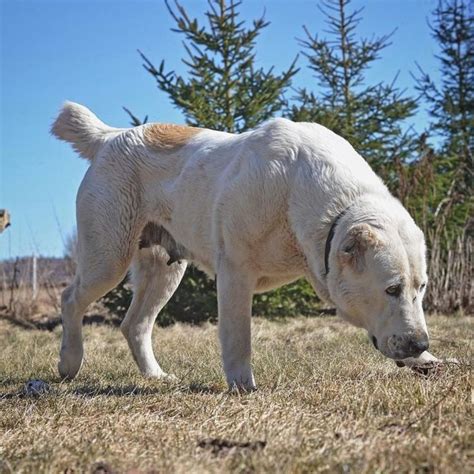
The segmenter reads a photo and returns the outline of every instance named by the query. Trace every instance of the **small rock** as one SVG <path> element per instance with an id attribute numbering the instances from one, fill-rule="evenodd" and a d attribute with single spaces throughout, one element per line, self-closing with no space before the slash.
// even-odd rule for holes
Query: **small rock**
<path id="1" fill-rule="evenodd" d="M 24 387 L 24 394 L 28 396 L 39 396 L 43 394 L 48 393 L 51 389 L 49 384 L 39 379 L 34 379 L 27 381 Z"/>

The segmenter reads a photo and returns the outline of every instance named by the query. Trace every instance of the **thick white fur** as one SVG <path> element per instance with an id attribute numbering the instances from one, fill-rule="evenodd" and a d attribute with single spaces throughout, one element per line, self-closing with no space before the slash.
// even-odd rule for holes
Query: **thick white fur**
<path id="1" fill-rule="evenodd" d="M 303 276 L 307 277 L 321 297 L 334 303 L 343 318 L 366 329 L 384 354 L 395 359 L 421 355 L 409 344 L 428 337 L 421 302 L 426 281 L 425 245 L 422 233 L 406 211 L 348 142 L 322 126 L 311 123 L 294 123 L 285 119 L 274 119 L 249 132 L 236 135 L 203 129 L 180 147 L 161 149 L 151 143 L 145 132 L 149 125 L 123 130 L 109 128 L 87 109 L 77 104 L 67 102 L 52 128 L 54 135 L 71 143 L 80 154 L 91 161 L 77 196 L 78 268 L 74 282 L 63 294 L 62 316 L 64 329 L 59 369 L 63 377 L 74 377 L 80 368 L 83 354 L 81 330 L 83 312 L 90 303 L 114 287 L 132 266 L 135 287 L 133 302 L 121 327 L 140 370 L 147 376 L 165 376 L 153 354 L 151 335 L 156 316 L 178 286 L 186 267 L 186 262 L 167 265 L 168 255 L 160 246 L 139 250 L 138 243 L 142 229 L 150 221 L 165 228 L 192 256 L 191 260 L 217 279 L 220 336 L 224 369 L 228 383 L 250 389 L 256 387 L 251 367 L 250 323 L 252 294 L 279 286 Z M 326 277 L 324 267 L 324 248 L 331 224 L 344 209 L 344 214 L 337 224 L 329 258 L 330 271 Z M 385 289 L 399 283 L 403 284 L 400 297 L 389 296 Z"/>

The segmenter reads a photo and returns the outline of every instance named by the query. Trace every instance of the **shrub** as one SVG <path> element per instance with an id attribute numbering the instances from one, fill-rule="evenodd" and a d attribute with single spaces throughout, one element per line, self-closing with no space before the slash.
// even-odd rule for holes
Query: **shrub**
<path id="1" fill-rule="evenodd" d="M 194 266 L 190 266 L 178 289 L 171 299 L 158 316 L 157 321 L 160 326 L 167 326 L 175 322 L 183 322 L 198 324 L 206 321 L 217 322 L 217 295 L 215 281 L 210 280 L 206 275 Z M 307 281 L 302 279 L 267 293 L 255 295 L 253 302 L 253 314 L 270 318 L 303 314 L 308 315 L 317 313 L 321 305 L 310 285 Z M 132 286 L 125 280 L 101 300 L 108 310 L 123 318 L 132 300 Z"/>

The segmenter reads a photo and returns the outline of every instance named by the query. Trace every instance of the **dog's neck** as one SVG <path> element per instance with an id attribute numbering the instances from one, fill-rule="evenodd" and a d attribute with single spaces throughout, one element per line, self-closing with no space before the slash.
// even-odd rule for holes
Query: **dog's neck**
<path id="1" fill-rule="evenodd" d="M 370 199 L 365 196 L 360 196 L 342 205 L 340 202 L 335 205 L 329 206 L 320 218 L 322 223 L 317 232 L 318 249 L 315 261 L 316 265 L 309 269 L 311 274 L 308 278 L 318 295 L 329 303 L 334 303 L 330 295 L 328 284 L 328 277 L 331 270 L 331 255 L 336 249 L 335 243 L 340 240 L 337 236 L 341 229 L 346 229 L 351 226 L 353 222 L 361 222 L 365 220 L 364 216 L 370 206 Z M 359 211 L 364 208 L 364 212 Z"/>

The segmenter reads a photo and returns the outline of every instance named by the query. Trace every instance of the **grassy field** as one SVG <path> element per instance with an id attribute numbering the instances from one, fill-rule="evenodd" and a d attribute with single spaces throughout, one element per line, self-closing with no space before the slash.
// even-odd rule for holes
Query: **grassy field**
<path id="1" fill-rule="evenodd" d="M 370 345 L 365 334 L 334 318 L 305 319 L 271 322 L 255 318 L 253 327 L 254 365 L 259 391 L 249 394 L 227 393 L 222 374 L 215 326 L 189 327 L 180 325 L 155 331 L 155 345 L 164 369 L 179 377 L 177 384 L 146 380 L 139 375 L 119 330 L 105 326 L 87 326 L 85 330 L 86 362 L 78 378 L 72 382 L 60 382 L 56 373 L 60 328 L 53 331 L 27 330 L 0 320 L 0 472 L 160 472 L 270 472 L 423 472 L 459 473 L 473 471 L 474 466 L 469 464 L 469 453 L 472 449 L 472 392 L 469 368 L 473 325 L 469 318 L 430 318 L 433 352 L 444 357 L 456 357 L 463 362 L 459 367 L 445 367 L 441 372 L 428 377 L 418 375 L 383 358 Z M 51 384 L 51 392 L 38 397 L 22 395 L 22 386 L 30 378 L 39 378 Z"/>

